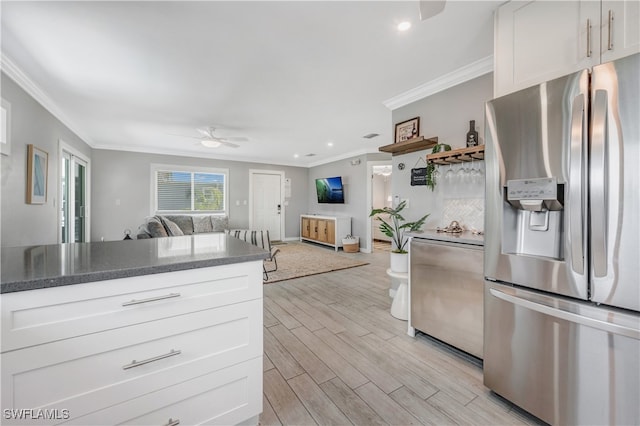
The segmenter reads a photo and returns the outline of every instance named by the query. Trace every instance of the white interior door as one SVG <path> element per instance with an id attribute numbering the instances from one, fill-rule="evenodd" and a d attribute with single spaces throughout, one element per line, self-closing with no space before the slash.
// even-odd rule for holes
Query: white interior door
<path id="1" fill-rule="evenodd" d="M 284 172 L 251 170 L 250 204 L 250 225 L 251 229 L 262 230 L 269 230 L 270 240 L 282 240 L 284 236 L 282 231 L 284 227 L 283 192 Z"/>

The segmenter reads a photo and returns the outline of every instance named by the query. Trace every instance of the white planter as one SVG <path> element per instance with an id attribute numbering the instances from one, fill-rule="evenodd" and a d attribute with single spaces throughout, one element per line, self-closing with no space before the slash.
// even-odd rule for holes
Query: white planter
<path id="1" fill-rule="evenodd" d="M 401 254 L 403 253 L 398 253 L 390 252 L 390 268 L 392 272 L 407 273 L 408 271 L 408 253 Z"/>

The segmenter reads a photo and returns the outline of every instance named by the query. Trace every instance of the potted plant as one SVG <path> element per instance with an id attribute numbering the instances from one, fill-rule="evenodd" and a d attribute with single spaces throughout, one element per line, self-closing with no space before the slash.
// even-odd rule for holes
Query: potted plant
<path id="1" fill-rule="evenodd" d="M 406 222 L 401 212 L 406 206 L 406 200 L 401 202 L 394 208 L 387 207 L 380 209 L 373 209 L 370 214 L 370 217 L 376 216 L 375 219 L 381 222 L 379 228 L 382 233 L 391 238 L 395 247 L 391 252 L 391 270 L 395 272 L 408 272 L 408 259 L 406 247 L 409 238 L 405 236 L 405 232 L 412 232 L 420 229 L 429 215 L 428 213 L 418 220 L 413 222 Z M 377 215 L 382 214 L 389 215 L 388 221 Z"/>
<path id="2" fill-rule="evenodd" d="M 437 182 L 436 181 L 436 177 L 434 173 L 436 169 L 436 165 L 432 162 L 428 162 L 427 166 L 426 175 L 426 183 L 429 188 L 433 191 Z M 435 144 L 432 149 L 432 154 L 438 153 L 442 151 L 451 151 L 451 146 L 447 144 Z"/>

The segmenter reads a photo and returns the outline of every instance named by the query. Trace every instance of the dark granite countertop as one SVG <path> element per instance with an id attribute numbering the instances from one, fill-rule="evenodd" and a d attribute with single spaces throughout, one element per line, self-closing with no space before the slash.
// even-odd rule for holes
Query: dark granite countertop
<path id="1" fill-rule="evenodd" d="M 478 235 L 474 234 L 470 231 L 465 231 L 461 233 L 457 234 L 442 232 L 438 232 L 434 229 L 427 230 L 408 233 L 406 235 L 417 238 L 464 244 L 477 245 L 484 246 L 484 235 Z"/>
<path id="2" fill-rule="evenodd" d="M 6 293 L 129 277 L 261 260 L 268 257 L 268 253 L 262 249 L 223 233 L 213 233 L 200 235 L 104 242 L 65 244 L 1 248 L 0 293 Z"/>

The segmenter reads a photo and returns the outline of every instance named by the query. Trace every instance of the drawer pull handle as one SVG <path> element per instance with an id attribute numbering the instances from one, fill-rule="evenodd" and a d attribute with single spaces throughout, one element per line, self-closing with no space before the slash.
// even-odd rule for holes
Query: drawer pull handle
<path id="1" fill-rule="evenodd" d="M 172 350 L 165 354 L 157 356 L 140 361 L 133 360 L 130 364 L 124 365 L 122 368 L 125 370 L 137 367 L 146 364 L 174 356 L 181 354 L 181 350 Z"/>
<path id="2" fill-rule="evenodd" d="M 164 425 L 162 426 L 176 426 L 180 424 L 180 420 L 178 419 L 173 420 L 172 418 L 169 418 L 168 422 Z"/>
<path id="3" fill-rule="evenodd" d="M 122 307 L 128 306 L 146 303 L 156 301 L 172 298 L 180 297 L 180 293 L 171 293 L 166 295 L 136 300 L 134 299 L 130 301 L 122 303 Z"/>

